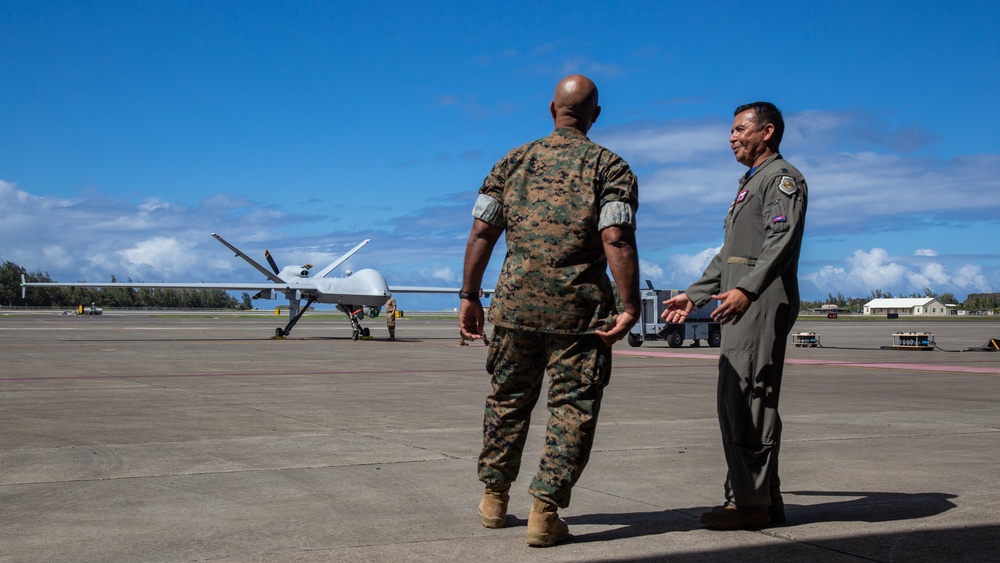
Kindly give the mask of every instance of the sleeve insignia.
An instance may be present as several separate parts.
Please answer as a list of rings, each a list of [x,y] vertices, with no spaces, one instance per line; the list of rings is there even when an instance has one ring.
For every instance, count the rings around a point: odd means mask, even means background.
[[[789,176],[782,176],[779,181],[779,188],[781,192],[788,196],[792,196],[796,193],[798,189],[797,184],[793,178]]]

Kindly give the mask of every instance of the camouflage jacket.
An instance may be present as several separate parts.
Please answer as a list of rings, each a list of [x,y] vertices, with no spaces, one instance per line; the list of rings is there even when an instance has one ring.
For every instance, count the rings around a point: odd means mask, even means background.
[[[489,312],[489,319],[493,324],[508,328],[560,334],[583,334],[607,327],[616,308],[600,231],[610,225],[634,229],[638,197],[637,180],[626,162],[617,155],[593,142],[576,129],[560,128],[548,136],[512,150],[496,164],[484,181],[473,215],[491,224],[505,228],[507,252]]]

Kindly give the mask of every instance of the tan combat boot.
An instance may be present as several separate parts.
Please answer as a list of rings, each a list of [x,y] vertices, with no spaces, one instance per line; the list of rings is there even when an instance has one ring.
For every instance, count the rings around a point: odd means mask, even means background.
[[[486,488],[478,508],[478,513],[481,518],[483,526],[489,528],[501,528],[505,526],[507,509],[509,498],[509,485],[501,489]]]
[[[527,529],[527,545],[535,547],[548,547],[552,546],[568,537],[568,526],[557,514],[558,507],[536,498],[529,514]]]

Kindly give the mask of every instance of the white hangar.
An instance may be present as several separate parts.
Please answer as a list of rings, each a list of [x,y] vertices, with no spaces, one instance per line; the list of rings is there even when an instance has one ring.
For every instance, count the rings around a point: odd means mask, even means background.
[[[936,298],[926,297],[924,298],[879,298],[866,303],[863,308],[863,315],[886,315],[890,314],[920,316],[943,316],[955,314],[954,306],[947,306]]]

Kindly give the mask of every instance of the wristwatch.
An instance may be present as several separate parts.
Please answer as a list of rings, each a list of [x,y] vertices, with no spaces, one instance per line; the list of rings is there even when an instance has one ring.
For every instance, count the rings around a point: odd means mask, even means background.
[[[467,300],[478,300],[480,296],[480,291],[473,292],[469,292],[459,291],[459,295],[460,299]]]

